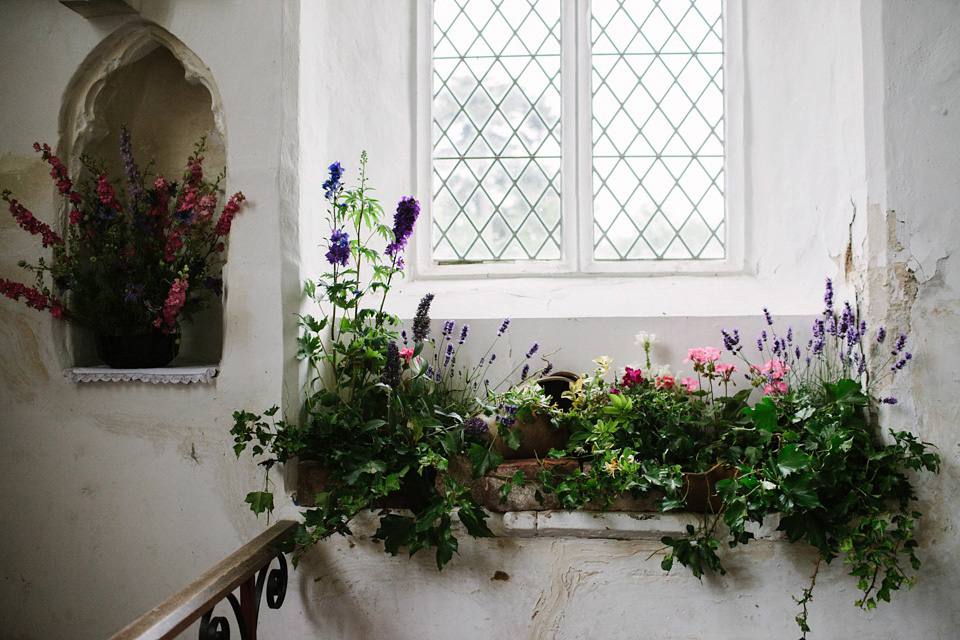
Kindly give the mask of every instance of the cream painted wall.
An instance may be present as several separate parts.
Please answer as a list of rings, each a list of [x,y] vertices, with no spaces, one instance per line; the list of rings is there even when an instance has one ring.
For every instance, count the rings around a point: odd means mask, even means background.
[[[385,206],[416,192],[415,0],[147,2],[141,16],[171,31],[209,66],[224,100],[227,135],[228,189],[242,189],[251,200],[235,224],[228,271],[223,371],[213,386],[180,388],[134,385],[72,386],[61,377],[50,320],[0,299],[0,551],[0,638],[102,638],[226,555],[265,526],[245,510],[241,497],[259,483],[252,462],[234,462],[228,434],[232,409],[260,409],[281,401],[294,408],[298,384],[292,349],[300,277],[318,274],[326,234],[321,184],[334,159],[355,170],[361,148],[370,151],[370,176]],[[616,299],[583,281],[405,283],[396,309],[408,318],[423,291],[438,291],[434,317],[471,320],[475,337],[491,333],[500,315],[514,316],[510,345],[516,360],[533,340],[564,346],[557,365],[579,371],[596,355],[612,355],[622,364],[639,357],[622,349],[639,328],[670,338],[655,355],[678,368],[685,347],[715,341],[717,327],[754,324],[760,305],[794,317],[816,311],[825,275],[863,293],[872,317],[912,326],[916,366],[897,392],[905,401],[887,413],[888,424],[911,428],[940,447],[945,472],[919,485],[927,517],[920,584],[869,615],[853,608],[854,586],[837,563],[820,573],[811,620],[817,638],[953,638],[960,619],[951,597],[960,587],[954,510],[958,471],[957,406],[943,397],[960,380],[957,275],[952,256],[959,238],[960,6],[949,0],[813,0],[799,4],[785,0],[744,6],[746,211],[751,231],[746,274],[712,278],[621,279]],[[533,638],[633,637],[638,638],[794,638],[793,603],[813,562],[810,554],[780,542],[763,542],[730,556],[731,574],[699,583],[680,571],[664,577],[648,543],[569,539],[461,541],[461,554],[438,576],[429,557],[389,559],[359,526],[357,540],[332,540],[309,553],[295,574],[283,610],[263,613],[263,638],[474,638],[500,633]],[[53,199],[44,170],[29,149],[35,139],[55,141],[59,109],[68,80],[92,47],[126,20],[85,20],[51,0],[9,0],[0,9],[0,185],[16,189],[41,217]],[[17,276],[16,259],[34,255],[36,245],[0,215],[0,278]],[[490,580],[498,569],[512,576],[507,582]],[[280,497],[282,516],[295,511]]]
[[[250,198],[233,227],[227,272],[222,373],[212,385],[183,387],[130,384],[77,385],[66,382],[53,347],[53,320],[6,300],[0,307],[0,429],[4,443],[0,457],[0,604],[3,638],[104,638],[260,531],[264,524],[247,517],[241,498],[257,478],[253,466],[237,464],[230,449],[231,410],[249,403],[258,406],[279,402],[284,392],[285,351],[284,324],[296,310],[300,277],[286,278],[283,252],[288,238],[297,238],[296,197],[281,189],[291,181],[281,151],[295,147],[296,108],[284,83],[292,69],[295,90],[297,25],[288,23],[291,7],[277,3],[160,1],[146,3],[140,18],[160,25],[185,43],[210,69],[223,99],[227,137],[228,191],[243,190]],[[55,223],[53,192],[45,169],[30,147],[36,139],[58,146],[58,117],[67,84],[82,61],[101,40],[131,19],[85,19],[53,0],[3,2],[0,15],[0,184],[15,190],[40,218]],[[38,256],[40,247],[6,214],[0,218],[0,276],[23,279],[15,261]]]

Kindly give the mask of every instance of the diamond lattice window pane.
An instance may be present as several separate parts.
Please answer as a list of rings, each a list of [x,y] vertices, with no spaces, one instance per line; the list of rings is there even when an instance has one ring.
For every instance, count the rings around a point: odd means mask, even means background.
[[[433,258],[439,262],[559,259],[561,241],[560,182],[560,0],[435,0],[434,21],[433,153],[434,169],[433,217]]]
[[[591,21],[593,116],[594,257],[599,260],[634,260],[713,259],[724,258],[723,95],[722,0],[593,0]],[[446,94],[436,93],[437,103],[447,100]]]

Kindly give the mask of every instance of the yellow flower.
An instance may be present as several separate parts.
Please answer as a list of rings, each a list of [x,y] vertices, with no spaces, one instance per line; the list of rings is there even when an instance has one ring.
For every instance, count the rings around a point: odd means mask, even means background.
[[[609,356],[602,356],[592,361],[598,365],[598,370],[599,374],[598,377],[606,375],[609,371],[612,360]]]
[[[615,475],[618,468],[618,463],[616,459],[611,459],[604,464],[605,469],[611,476]]]

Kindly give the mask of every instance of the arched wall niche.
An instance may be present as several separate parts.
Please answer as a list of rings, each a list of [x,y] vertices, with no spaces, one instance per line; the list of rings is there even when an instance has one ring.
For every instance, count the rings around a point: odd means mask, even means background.
[[[204,168],[210,177],[225,168],[226,134],[221,97],[209,68],[184,43],[157,25],[139,21],[124,25],[104,39],[79,66],[66,90],[59,121],[60,143],[58,152],[75,177],[81,170],[80,155],[86,154],[104,161],[110,176],[122,176],[123,164],[119,154],[120,125],[126,124],[131,133],[134,154],[143,171],[179,181],[188,157],[201,137],[205,137]],[[180,354],[174,364],[219,362],[222,353],[223,309],[222,300],[213,299],[210,307],[185,324]],[[96,364],[91,337],[86,332],[64,329],[59,337],[65,366]]]

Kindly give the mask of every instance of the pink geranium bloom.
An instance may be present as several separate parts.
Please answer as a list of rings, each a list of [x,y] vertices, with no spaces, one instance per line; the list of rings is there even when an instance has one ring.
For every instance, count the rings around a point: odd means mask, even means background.
[[[712,347],[706,347],[702,348],[688,349],[688,357],[684,361],[685,364],[691,362],[701,365],[717,361],[720,357],[720,353],[719,349]]]
[[[668,389],[673,387],[675,383],[675,378],[671,375],[664,375],[662,376],[657,376],[655,379],[655,387],[660,388],[664,388]]]
[[[731,375],[737,371],[736,365],[729,363],[720,363],[715,366],[715,370],[722,376],[726,379],[729,379]]]
[[[690,392],[697,390],[699,383],[695,380],[691,378],[686,378],[681,381],[681,386],[686,390]]]
[[[788,389],[786,382],[780,380],[776,380],[771,383],[764,386],[764,394],[783,394],[787,393]]]
[[[412,359],[414,355],[414,348],[405,348],[399,350],[399,356],[403,358],[408,365]]]
[[[760,374],[772,376],[775,379],[780,379],[790,370],[790,366],[785,364],[781,361],[777,360],[768,360],[759,370]]]

